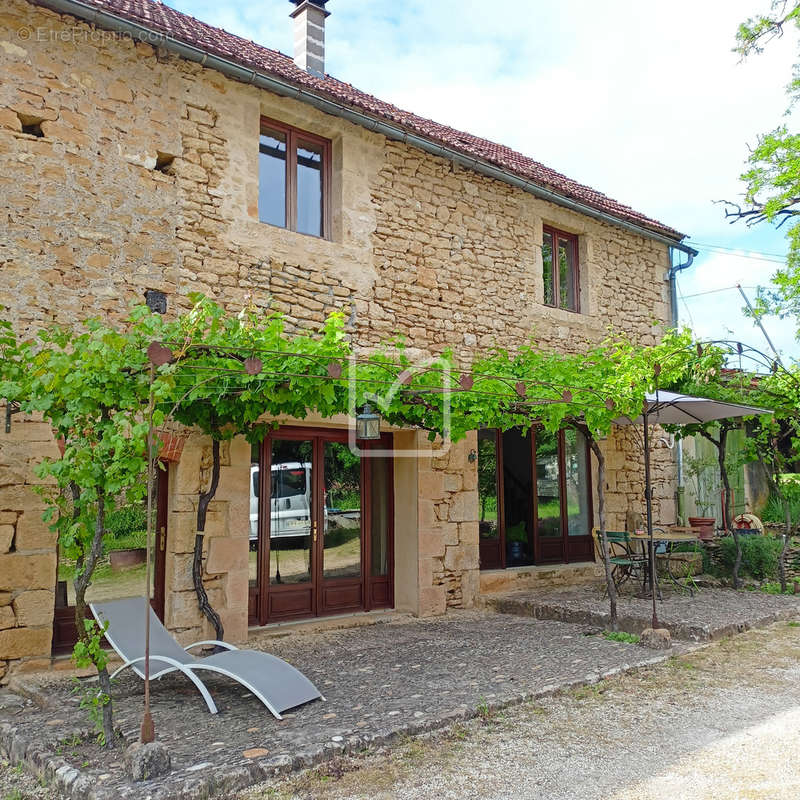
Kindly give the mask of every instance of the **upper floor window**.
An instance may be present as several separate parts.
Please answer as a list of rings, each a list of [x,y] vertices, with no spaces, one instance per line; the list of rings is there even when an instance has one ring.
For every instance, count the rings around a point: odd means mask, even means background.
[[[260,221],[294,231],[320,237],[329,237],[330,141],[262,117],[259,152],[259,217]]]
[[[543,231],[543,244],[542,249],[544,293],[544,304],[572,311],[579,311],[579,278],[578,255],[578,236],[544,226]]]

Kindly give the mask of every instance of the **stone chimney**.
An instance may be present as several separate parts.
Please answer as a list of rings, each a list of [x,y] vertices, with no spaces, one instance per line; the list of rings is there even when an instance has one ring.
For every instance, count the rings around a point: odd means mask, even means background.
[[[297,66],[313,75],[322,76],[325,72],[325,19],[331,13],[325,10],[326,0],[291,0],[297,7],[290,15],[294,20],[294,61]]]

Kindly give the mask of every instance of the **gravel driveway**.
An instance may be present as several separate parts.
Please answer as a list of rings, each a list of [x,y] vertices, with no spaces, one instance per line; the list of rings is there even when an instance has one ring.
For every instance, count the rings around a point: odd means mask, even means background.
[[[649,670],[630,674],[461,725],[446,734],[407,741],[394,748],[356,758],[348,758],[282,782],[259,786],[240,797],[248,800],[302,798],[393,800],[453,800],[517,798],[551,800],[727,800],[796,800],[800,795],[800,626],[780,621],[767,629],[752,631],[673,659]]]

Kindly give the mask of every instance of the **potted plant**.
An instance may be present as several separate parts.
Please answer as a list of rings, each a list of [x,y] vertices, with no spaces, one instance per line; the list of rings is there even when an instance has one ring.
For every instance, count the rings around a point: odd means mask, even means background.
[[[525,559],[526,553],[526,546],[528,537],[524,522],[508,528],[506,532],[506,544],[508,552],[508,560],[510,565],[514,565],[518,564]]]
[[[716,494],[718,473],[716,460],[711,456],[693,456],[687,455],[684,460],[685,472],[692,486],[695,503],[699,516],[688,516],[689,526],[697,530],[699,538],[705,540],[713,539],[716,526],[716,517],[709,515],[713,508]]]

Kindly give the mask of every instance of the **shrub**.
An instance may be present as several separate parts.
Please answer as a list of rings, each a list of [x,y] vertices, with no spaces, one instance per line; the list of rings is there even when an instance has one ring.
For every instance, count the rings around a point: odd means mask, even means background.
[[[114,510],[107,515],[106,522],[106,529],[109,535],[115,538],[123,538],[133,533],[142,531],[147,529],[147,524],[146,509],[141,505],[127,505]]]
[[[785,475],[781,487],[784,495],[788,501],[792,520],[796,520],[800,518],[800,481],[793,479],[786,479]],[[785,520],[781,502],[777,496],[771,494],[764,509],[763,510],[761,516],[764,521],[783,524]]]
[[[742,550],[742,570],[756,580],[763,580],[777,576],[780,553],[782,548],[782,540],[766,536],[748,535],[741,535],[740,539]],[[736,546],[733,537],[729,536],[720,540],[720,561],[724,568],[731,573],[735,562],[736,554]]]
[[[780,582],[766,582],[760,587],[760,591],[764,593],[776,595],[781,594],[793,594],[793,586],[787,586],[786,592],[782,592]]]

